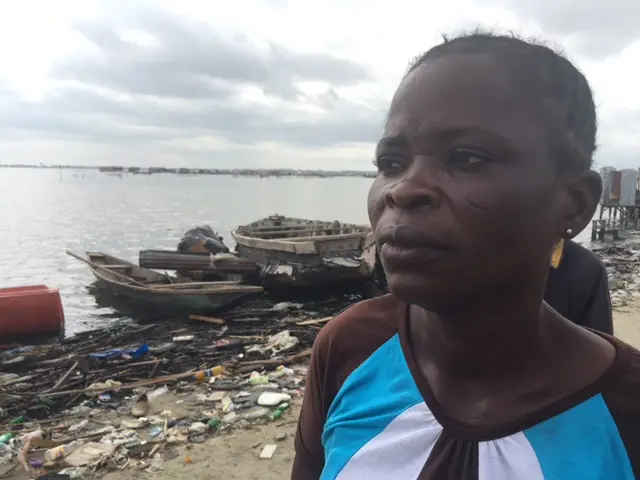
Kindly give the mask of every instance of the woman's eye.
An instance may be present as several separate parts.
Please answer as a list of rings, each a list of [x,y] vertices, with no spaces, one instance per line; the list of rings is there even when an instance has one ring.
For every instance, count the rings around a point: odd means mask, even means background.
[[[453,152],[448,163],[458,166],[473,166],[488,162],[490,159],[486,156],[480,153],[472,151],[466,150],[459,150],[454,152]]]
[[[379,172],[386,174],[391,174],[398,173],[405,169],[405,163],[399,160],[392,157],[381,156],[381,157],[376,158],[374,163],[377,167]]]

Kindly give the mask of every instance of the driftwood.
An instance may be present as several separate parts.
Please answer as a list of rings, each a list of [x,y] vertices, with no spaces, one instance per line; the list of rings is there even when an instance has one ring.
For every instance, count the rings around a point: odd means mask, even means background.
[[[331,316],[328,316],[330,317],[326,317],[318,319],[312,319],[298,322],[294,323],[299,326],[307,326],[318,325],[326,323],[335,317]]]
[[[95,389],[89,388],[39,394],[35,393],[29,393],[40,398],[47,397],[67,395],[78,394],[89,394],[96,395],[112,391],[123,391],[155,385],[159,383],[169,383],[193,376],[197,371],[194,369],[184,373],[161,377],[149,380],[144,380],[122,385],[116,388],[112,387],[99,389]]]
[[[223,326],[227,323],[226,322],[225,320],[220,318],[203,316],[197,315],[191,315],[189,318],[190,320],[195,321],[212,324]]]
[[[89,369],[88,367],[88,363],[85,358],[80,357],[75,360],[73,364],[65,374],[50,388],[44,391],[43,393],[47,393],[52,392],[59,388],[71,374],[74,371],[82,364],[83,373],[86,377],[86,373]]]
[[[207,286],[214,287],[222,287],[223,290],[225,286],[226,287],[236,287],[239,283],[235,281],[218,281],[214,282],[188,282],[159,285],[150,285],[151,288],[155,290],[169,290],[190,289],[196,287]]]
[[[249,372],[258,368],[263,368],[269,366],[276,366],[292,364],[297,362],[310,356],[312,352],[312,349],[308,349],[291,356],[278,359],[261,360],[240,362],[235,370],[236,372],[241,373]]]

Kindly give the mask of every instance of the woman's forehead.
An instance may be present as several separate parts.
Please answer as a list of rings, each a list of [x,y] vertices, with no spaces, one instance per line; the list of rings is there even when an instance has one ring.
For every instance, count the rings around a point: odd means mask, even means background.
[[[516,85],[507,69],[487,54],[450,54],[428,61],[409,73],[401,83],[392,101],[385,130],[387,136],[402,135],[417,137],[433,131],[458,131],[466,129],[477,132],[482,130],[497,136],[523,143],[544,141],[546,131],[538,111],[527,97],[526,86]]]

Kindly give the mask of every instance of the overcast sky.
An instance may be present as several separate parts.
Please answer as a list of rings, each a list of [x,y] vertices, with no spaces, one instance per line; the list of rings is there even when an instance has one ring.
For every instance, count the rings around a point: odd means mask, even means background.
[[[559,44],[588,76],[596,94],[600,123],[597,165],[640,166],[640,27],[640,2],[625,0],[343,0],[242,0],[234,2],[183,0],[128,1],[58,0],[24,0],[0,3],[0,163],[57,164],[228,167],[271,167],[370,170],[374,143],[380,134],[387,104],[410,59],[436,43],[440,34],[483,26],[549,39]]]

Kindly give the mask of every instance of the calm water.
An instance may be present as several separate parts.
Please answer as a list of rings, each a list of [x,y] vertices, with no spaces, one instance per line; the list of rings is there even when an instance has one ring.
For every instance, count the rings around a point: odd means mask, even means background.
[[[223,235],[228,246],[234,247],[229,232],[237,226],[275,213],[324,220],[338,220],[355,223],[368,223],[365,199],[372,180],[363,178],[308,179],[300,178],[277,179],[239,178],[216,176],[138,175],[111,176],[94,171],[47,170],[0,169],[0,287],[42,284],[60,288],[67,321],[67,333],[100,326],[114,317],[114,310],[99,307],[87,288],[94,279],[87,266],[65,254],[65,249],[82,253],[88,250],[105,251],[137,263],[139,249],[175,249],[184,232],[196,225],[208,224]],[[578,240],[588,240],[589,231],[584,231]]]
[[[94,171],[68,171],[46,170],[0,169],[0,287],[41,284],[60,288],[67,321],[67,333],[99,326],[115,313],[110,308],[99,308],[95,299],[86,289],[95,280],[87,266],[65,254],[65,249],[82,253],[88,250],[105,251],[137,263],[139,249],[175,249],[182,235],[193,226],[207,224],[222,234],[228,246],[233,247],[230,231],[237,226],[276,213],[310,218],[362,223],[367,223],[365,197],[372,180],[360,178],[307,179],[301,178],[278,179],[240,178],[217,176],[138,175],[110,176]]]

